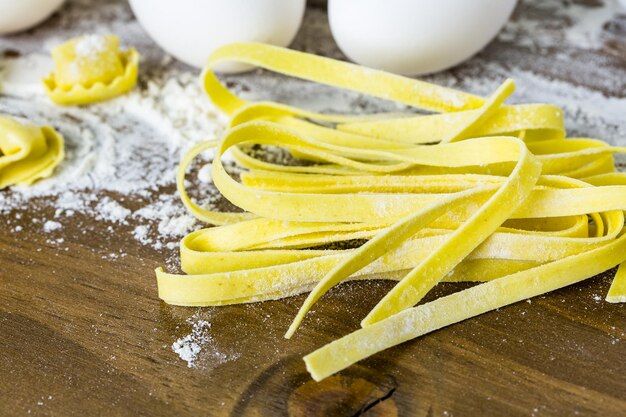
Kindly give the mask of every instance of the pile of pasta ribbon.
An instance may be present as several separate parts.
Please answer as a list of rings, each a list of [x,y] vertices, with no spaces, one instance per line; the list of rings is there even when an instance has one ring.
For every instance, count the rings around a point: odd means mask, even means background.
[[[346,280],[391,278],[399,281],[362,321],[362,328],[319,349],[303,358],[312,377],[318,381],[373,354],[416,337],[491,310],[570,285],[621,264],[606,300],[626,302],[626,235],[623,222],[626,205],[626,175],[615,170],[614,155],[626,150],[589,138],[565,138],[562,110],[550,104],[504,105],[515,86],[509,79],[487,98],[335,60],[261,44],[241,43],[225,46],[213,53],[201,78],[209,98],[231,118],[229,131],[219,140],[200,143],[181,162],[177,182],[184,205],[200,220],[216,226],[193,232],[180,241],[183,276],[157,270],[159,297],[171,304],[189,306],[211,306],[272,300],[311,291],[285,337],[291,337],[313,304],[332,287]],[[380,114],[361,116],[319,114],[273,102],[248,102],[229,91],[214,74],[213,67],[224,61],[237,61],[287,75],[392,101],[429,112],[425,114]],[[209,211],[192,202],[185,190],[185,174],[194,157],[212,147],[216,149],[211,169],[214,184],[224,197],[244,211],[238,214]],[[270,163],[247,151],[252,145],[276,146],[307,162],[298,166]],[[441,281],[474,281],[483,283],[415,307]],[[228,151],[245,170],[237,181],[225,169],[219,157]],[[359,248],[335,250],[318,248],[351,240],[366,240]]]

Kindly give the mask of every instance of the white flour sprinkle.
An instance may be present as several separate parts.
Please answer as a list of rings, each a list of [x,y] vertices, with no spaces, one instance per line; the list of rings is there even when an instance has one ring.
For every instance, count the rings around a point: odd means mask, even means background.
[[[133,231],[133,235],[137,241],[141,242],[143,244],[147,244],[151,243],[151,241],[148,236],[149,229],[147,225],[140,225],[135,227]]]
[[[190,333],[176,340],[172,345],[172,349],[182,360],[186,361],[189,368],[197,368],[202,365],[213,366],[222,364],[240,358],[239,353],[229,354],[216,349],[215,342],[210,333],[211,327],[211,323],[206,320],[198,319],[195,315],[186,320],[192,327]]]
[[[62,228],[62,224],[61,223],[56,221],[49,220],[44,223],[43,228],[43,229],[45,233],[49,233],[58,230]]]
[[[208,332],[211,326],[210,323],[204,320],[200,320],[192,324],[192,332],[174,342],[172,346],[172,350],[179,355],[182,360],[186,361],[189,368],[195,367],[195,361],[200,352],[201,352],[204,345],[211,341],[211,338]]]
[[[211,183],[212,181],[212,175],[211,171],[212,169],[212,165],[210,164],[206,164],[199,170],[198,175],[198,179],[203,182],[206,183]]]
[[[89,57],[97,54],[105,50],[106,46],[106,40],[103,36],[95,35],[89,35],[85,36],[77,42],[74,49],[77,56],[82,57]]]
[[[176,248],[177,242],[163,242],[163,237],[182,237],[196,226],[197,223],[195,218],[186,212],[177,195],[168,195],[160,195],[157,200],[139,209],[132,214],[133,218],[141,221],[142,225],[136,227],[133,233],[134,237],[141,243],[150,245],[157,249],[161,249],[165,246],[170,249]]]
[[[604,31],[604,25],[617,15],[621,9],[616,0],[605,0],[603,5],[592,7],[569,1],[557,2],[541,0],[526,0],[524,4],[529,12],[517,15],[509,22],[498,36],[499,41],[510,42],[533,49],[552,47],[566,47],[568,43],[579,48],[590,49],[598,48],[611,35]],[[545,14],[550,14],[553,18],[545,19]],[[562,25],[555,25],[554,21],[561,21]]]
[[[96,219],[111,222],[113,223],[128,224],[127,219],[131,212],[130,210],[122,206],[116,201],[110,198],[106,197],[99,201],[95,209],[96,213]]]

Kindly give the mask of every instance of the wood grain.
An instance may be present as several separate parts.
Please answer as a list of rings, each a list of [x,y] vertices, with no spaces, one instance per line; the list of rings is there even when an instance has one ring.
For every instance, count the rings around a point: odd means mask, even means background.
[[[131,415],[358,415],[444,415],[444,410],[457,415],[526,415],[537,408],[543,416],[568,414],[620,416],[626,407],[625,308],[594,300],[593,295],[606,293],[612,272],[532,301],[487,314],[391,349],[318,384],[312,381],[303,367],[302,355],[358,327],[359,320],[390,287],[389,283],[347,283],[324,298],[295,340],[287,341],[281,337],[303,297],[244,306],[202,309],[196,314],[212,323],[211,334],[220,352],[239,352],[239,358],[214,367],[210,358],[198,369],[190,369],[168,348],[175,339],[190,331],[185,319],[198,310],[169,306],[157,300],[152,269],[163,262],[162,255],[121,237],[123,233],[109,232],[105,226],[94,222],[87,236],[71,225],[64,227],[63,236],[74,236],[61,248],[49,245],[44,237],[32,234],[32,240],[15,239],[4,225],[0,231],[1,288],[0,297],[0,370],[1,414],[82,415],[88,414]],[[101,258],[106,252],[93,243],[105,240],[107,247],[120,248],[129,255],[115,262]],[[462,285],[440,285],[431,298],[459,289]],[[23,225],[29,225],[28,213],[23,213]]]
[[[168,306],[157,299],[153,269],[164,264],[174,251],[157,251],[128,237],[136,222],[126,225],[102,223],[79,213],[59,231],[41,235],[41,224],[32,221],[55,216],[52,208],[34,204],[29,210],[14,210],[3,215],[0,229],[0,415],[231,416],[532,416],[626,416],[626,307],[603,302],[613,271],[534,300],[517,304],[444,329],[376,355],[320,383],[313,382],[304,368],[301,356],[357,328],[360,320],[393,285],[388,282],[352,282],[334,289],[318,303],[295,338],[289,341],[281,338],[304,297],[258,304],[199,309]],[[190,332],[189,316],[210,321],[211,348],[199,358],[198,368],[189,368],[171,349],[172,342]],[[570,80],[574,75],[549,66],[550,55],[532,61],[532,51],[512,50],[494,42],[478,59],[508,59],[525,63],[536,71]],[[607,64],[614,66],[618,78],[626,73],[623,44],[617,43],[602,51],[580,53],[604,57]],[[464,288],[465,284],[439,284],[428,300]],[[599,80],[577,80],[599,91],[607,90]],[[229,360],[218,360],[211,354],[228,356]],[[626,90],[606,93],[624,96]]]

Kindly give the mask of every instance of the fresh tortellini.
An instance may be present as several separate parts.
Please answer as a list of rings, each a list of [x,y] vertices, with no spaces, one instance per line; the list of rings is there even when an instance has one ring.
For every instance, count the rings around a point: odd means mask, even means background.
[[[45,90],[51,100],[58,104],[65,105],[81,105],[109,99],[127,92],[135,85],[137,79],[139,54],[132,48],[127,51],[120,51],[118,37],[114,35],[86,35],[71,39],[53,49],[52,54],[55,68],[53,72],[43,80]]]
[[[41,127],[6,116],[0,116],[0,189],[16,184],[25,185],[30,185],[36,180],[50,176],[54,170],[64,158],[64,140],[52,127],[46,126]]]

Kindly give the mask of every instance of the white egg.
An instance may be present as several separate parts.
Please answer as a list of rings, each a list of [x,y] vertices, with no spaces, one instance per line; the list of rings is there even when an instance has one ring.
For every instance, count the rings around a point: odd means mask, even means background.
[[[7,34],[17,32],[31,28],[44,20],[48,17],[63,4],[65,0],[0,0],[0,34]]]
[[[202,67],[213,50],[225,44],[242,41],[253,41],[285,46],[291,43],[301,24],[306,0],[130,0],[131,7],[139,21],[152,38],[164,49],[179,60],[196,67]],[[248,68],[240,65],[220,66],[221,70],[236,71]]]
[[[408,75],[416,75],[430,73],[446,69],[465,61],[486,46],[496,35],[510,17],[517,0],[329,0],[328,7],[330,25],[333,36],[340,48],[348,58],[362,65]]]

